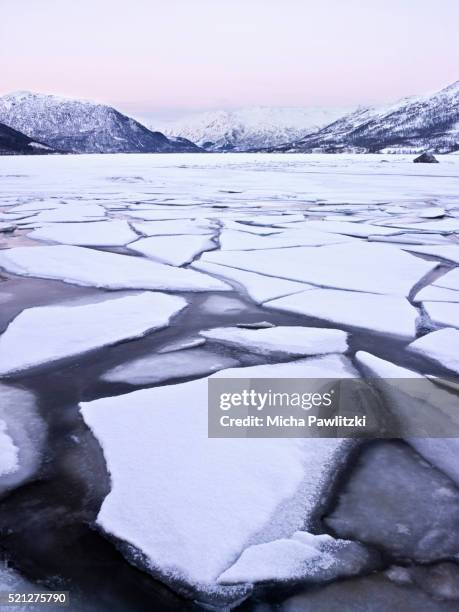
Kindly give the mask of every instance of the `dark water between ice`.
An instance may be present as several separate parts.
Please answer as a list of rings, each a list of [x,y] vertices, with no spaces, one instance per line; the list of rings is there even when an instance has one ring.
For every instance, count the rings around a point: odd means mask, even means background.
[[[279,325],[304,325],[326,327],[326,323],[306,317],[280,313],[259,307],[243,294],[218,292],[210,294],[182,294],[189,302],[188,308],[176,317],[168,328],[150,334],[142,339],[121,343],[48,368],[39,368],[26,375],[7,381],[33,392],[37,397],[41,415],[48,425],[49,435],[45,458],[37,479],[12,492],[0,503],[0,550],[11,565],[32,581],[39,581],[51,589],[71,591],[71,610],[110,612],[189,610],[196,608],[192,603],[183,599],[149,576],[131,566],[116,549],[115,545],[91,527],[95,520],[100,506],[109,489],[109,479],[101,449],[82,421],[78,411],[78,402],[127,392],[137,388],[130,385],[106,383],[98,379],[105,370],[129,360],[149,354],[164,345],[209,327],[266,321]],[[11,298],[0,305],[0,333],[23,308],[60,302],[67,299],[95,300],[118,296],[129,292],[111,292],[74,286],[57,281],[8,277],[0,282],[0,294],[10,294]],[[422,369],[421,359],[400,350],[406,343],[369,333],[350,333],[350,357],[358,350],[365,350],[404,366]],[[220,351],[237,357],[243,365],[265,363],[270,360],[220,347]],[[214,299],[213,312],[206,311],[205,304],[210,298]],[[429,368],[430,373],[444,375],[442,368]],[[254,604],[247,602],[242,607],[248,611]],[[172,382],[181,382],[189,379],[183,377]],[[292,593],[284,592],[281,599]]]

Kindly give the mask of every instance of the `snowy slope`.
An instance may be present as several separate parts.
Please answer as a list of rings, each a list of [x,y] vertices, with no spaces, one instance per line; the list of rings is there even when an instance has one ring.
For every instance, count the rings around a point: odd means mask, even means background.
[[[136,121],[120,113],[112,107],[95,103],[27,92],[17,92],[0,97],[0,121],[13,128],[23,132],[33,139],[46,143],[55,148],[67,151],[86,153],[151,152],[173,152],[200,151],[194,144],[185,140],[171,140],[159,132],[152,132]]]
[[[459,80],[434,94],[405,98],[396,103],[382,107],[360,108],[315,133],[281,148],[285,151],[318,152],[415,152],[428,149],[438,152],[450,152],[459,149]]]
[[[231,111],[217,110],[188,116],[176,121],[153,126],[156,129],[160,129],[169,136],[182,136],[209,150],[220,151],[230,150],[242,151],[280,145],[300,138],[307,134],[314,132],[345,114],[350,109],[338,108],[304,108],[249,107]]]
[[[44,154],[53,152],[53,148],[38,142],[36,142],[24,134],[5,125],[0,122],[0,155],[17,154]]]

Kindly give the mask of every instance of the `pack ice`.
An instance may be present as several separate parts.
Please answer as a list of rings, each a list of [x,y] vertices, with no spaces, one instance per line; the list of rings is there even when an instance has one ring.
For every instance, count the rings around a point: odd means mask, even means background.
[[[309,527],[316,511],[323,501],[339,466],[343,463],[353,442],[340,439],[214,439],[207,436],[207,378],[190,382],[136,391],[126,395],[104,398],[80,405],[83,418],[101,444],[112,481],[111,491],[102,504],[97,521],[102,530],[126,544],[123,548],[132,562],[161,577],[176,588],[208,601],[232,601],[248,594],[248,585],[257,574],[258,552],[249,550],[259,545],[275,546],[267,555],[271,559],[277,548],[276,540],[293,537],[294,533]],[[357,376],[356,372],[346,358],[333,355],[285,363],[224,370],[216,376],[241,378],[282,377],[340,378]],[[298,558],[293,556],[290,571],[283,567],[277,577],[282,580],[298,571]],[[231,576],[231,569],[245,550],[247,554]],[[238,583],[230,587],[218,587],[220,580]],[[303,554],[305,562],[312,551],[305,547]],[[269,572],[277,571],[272,565]]]
[[[139,295],[116,298],[96,303],[79,305],[65,304],[32,308],[22,311],[9,325],[6,330],[0,337],[0,376],[7,376],[26,369],[77,355],[131,338],[137,338],[153,330],[166,326],[172,317],[186,306],[185,300],[179,297],[150,292],[145,292]]]
[[[61,280],[65,282],[86,286],[92,286],[110,289],[143,289],[195,291],[227,290],[231,288],[219,280],[192,270],[180,269],[141,258],[99,251],[78,246],[56,245],[58,246],[18,247],[5,250],[0,253],[0,266],[14,274]]]
[[[322,287],[351,290],[371,293],[407,296],[413,287],[424,276],[438,265],[436,262],[427,262],[398,249],[385,245],[373,243],[353,243],[332,245],[314,248],[304,247],[251,251],[218,251],[206,253],[202,256],[202,261],[209,262],[276,277],[309,283]]]

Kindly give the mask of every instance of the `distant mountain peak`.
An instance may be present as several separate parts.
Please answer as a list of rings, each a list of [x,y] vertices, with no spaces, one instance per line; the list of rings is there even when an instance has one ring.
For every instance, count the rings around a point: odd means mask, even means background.
[[[219,109],[190,115],[174,122],[164,123],[159,126],[168,136],[178,136],[185,137],[205,148],[214,151],[243,151],[277,145],[294,140],[317,130],[346,113],[350,109],[338,108],[304,107],[281,107],[256,106],[229,110]]]
[[[56,149],[82,153],[182,152],[198,152],[199,148],[189,141],[177,141],[168,139],[164,134],[152,131],[133,119],[124,115],[110,106],[85,100],[80,100],[26,91],[19,91],[0,97],[0,121],[9,126],[25,134],[34,140],[45,143]]]

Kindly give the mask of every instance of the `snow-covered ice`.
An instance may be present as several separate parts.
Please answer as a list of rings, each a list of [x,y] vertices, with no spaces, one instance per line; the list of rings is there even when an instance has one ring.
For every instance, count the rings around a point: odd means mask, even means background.
[[[143,554],[142,566],[163,576],[169,583],[190,586],[200,593],[214,593],[219,576],[233,565],[248,546],[290,537],[298,530],[307,529],[318,504],[322,503],[337,465],[344,459],[353,442],[337,439],[218,439],[207,437],[207,378],[191,382],[149,389],[81,404],[81,414],[102,446],[112,480],[112,488],[102,505],[97,520],[100,527],[112,536],[127,542]],[[356,372],[344,357],[328,356],[287,363],[224,370],[216,376],[227,378],[315,377],[337,378],[355,376]]]
[[[425,245],[407,246],[401,247],[407,251],[428,255],[451,262],[459,265],[459,245],[452,245],[454,244],[446,245],[443,244],[439,245]]]
[[[207,235],[190,235],[188,236],[155,236],[141,239],[131,243],[128,249],[142,254],[149,258],[155,259],[172,266],[181,266],[190,262],[204,251],[215,249],[217,245]]]
[[[342,540],[337,540],[328,535],[313,535],[307,532],[297,531],[289,538],[285,538],[266,543],[257,544],[246,549],[236,563],[223,573],[217,581],[221,584],[236,584],[242,582],[255,583],[273,581],[303,582],[309,580],[315,583],[334,579],[338,577],[351,575],[363,570],[368,565],[369,555],[363,546],[354,542]]]
[[[33,476],[39,467],[46,435],[46,427],[38,413],[34,395],[27,391],[0,383],[0,495],[18,486]]]
[[[181,269],[137,257],[98,251],[84,247],[57,245],[58,246],[18,247],[0,251],[0,266],[14,274],[61,280],[65,282],[86,286],[92,286],[110,289],[147,289],[189,291],[224,291],[230,289],[227,285],[216,279],[193,270]]]
[[[337,244],[350,241],[348,237],[337,236],[313,230],[299,230],[293,229],[284,231],[279,234],[267,235],[261,236],[239,231],[229,230],[224,230],[220,235],[220,241],[221,249],[225,251],[244,250],[275,249],[288,247],[307,246],[320,246],[328,244]]]
[[[423,301],[422,304],[430,320],[437,325],[459,328],[459,303],[455,302]]]
[[[394,235],[401,232],[400,230],[383,227],[365,223],[351,223],[344,220],[338,221],[316,220],[318,221],[306,221],[300,224],[295,224],[295,229],[302,229],[313,232],[320,231],[330,233],[334,233],[347,235],[355,237],[363,237],[365,238],[371,235],[378,235],[387,236]]]
[[[343,331],[332,329],[312,328],[296,326],[279,326],[270,328],[253,330],[234,327],[224,327],[201,331],[200,334],[209,340],[233,347],[242,348],[249,351],[253,351],[261,355],[276,355],[297,356],[316,355],[330,353],[344,353],[347,349],[347,334]]]
[[[210,351],[198,348],[190,348],[186,350],[177,350],[163,354],[156,354],[136,359],[115,367],[104,373],[101,378],[108,382],[123,382],[135,385],[151,384],[173,379],[207,375],[221,369],[235,367],[239,365],[238,361],[230,357],[221,355]]]
[[[459,330],[452,328],[445,328],[440,330],[430,333],[419,338],[409,345],[408,349],[416,353],[441,364],[448,369],[459,374]]]
[[[309,288],[312,289],[312,285],[271,277],[226,266],[202,261],[202,259],[193,262],[192,267],[198,270],[235,283],[242,286],[247,292],[251,299],[260,304],[266,301],[287,295],[304,291]]]
[[[437,266],[437,262],[427,262],[405,252],[382,244],[353,243],[347,244],[331,245],[318,248],[303,247],[244,252],[238,251],[227,252],[221,251],[206,253],[202,256],[202,261],[209,262],[259,273],[313,284],[324,287],[374,293],[407,296],[418,281]]]
[[[448,289],[440,287],[433,285],[428,285],[424,287],[414,296],[413,301],[417,303],[425,301],[428,302],[459,302],[459,290]]]
[[[175,219],[173,220],[164,220],[141,222],[133,222],[132,225],[137,232],[146,236],[189,235],[207,235],[215,232],[215,225],[206,220],[195,221],[189,220]]]
[[[183,298],[152,292],[145,292],[139,295],[109,299],[105,301],[80,305],[68,304],[38,307],[23,310],[10,324],[0,338],[0,376],[10,375],[26,369],[81,354],[128,339],[141,337],[150,331],[164,327],[170,322],[171,318],[185,308],[186,302]]]
[[[412,340],[416,334],[416,322],[419,315],[417,311],[405,298],[391,295],[385,296],[376,294],[326,289],[313,289],[305,292],[282,297],[265,303],[266,307],[299,314],[324,320],[335,324],[342,325],[361,330],[369,331]]]
[[[78,223],[68,223],[50,224],[34,230],[27,235],[31,239],[72,245],[93,246],[122,246],[138,239],[138,235],[131,229],[126,221],[120,220],[112,220],[114,221]]]

